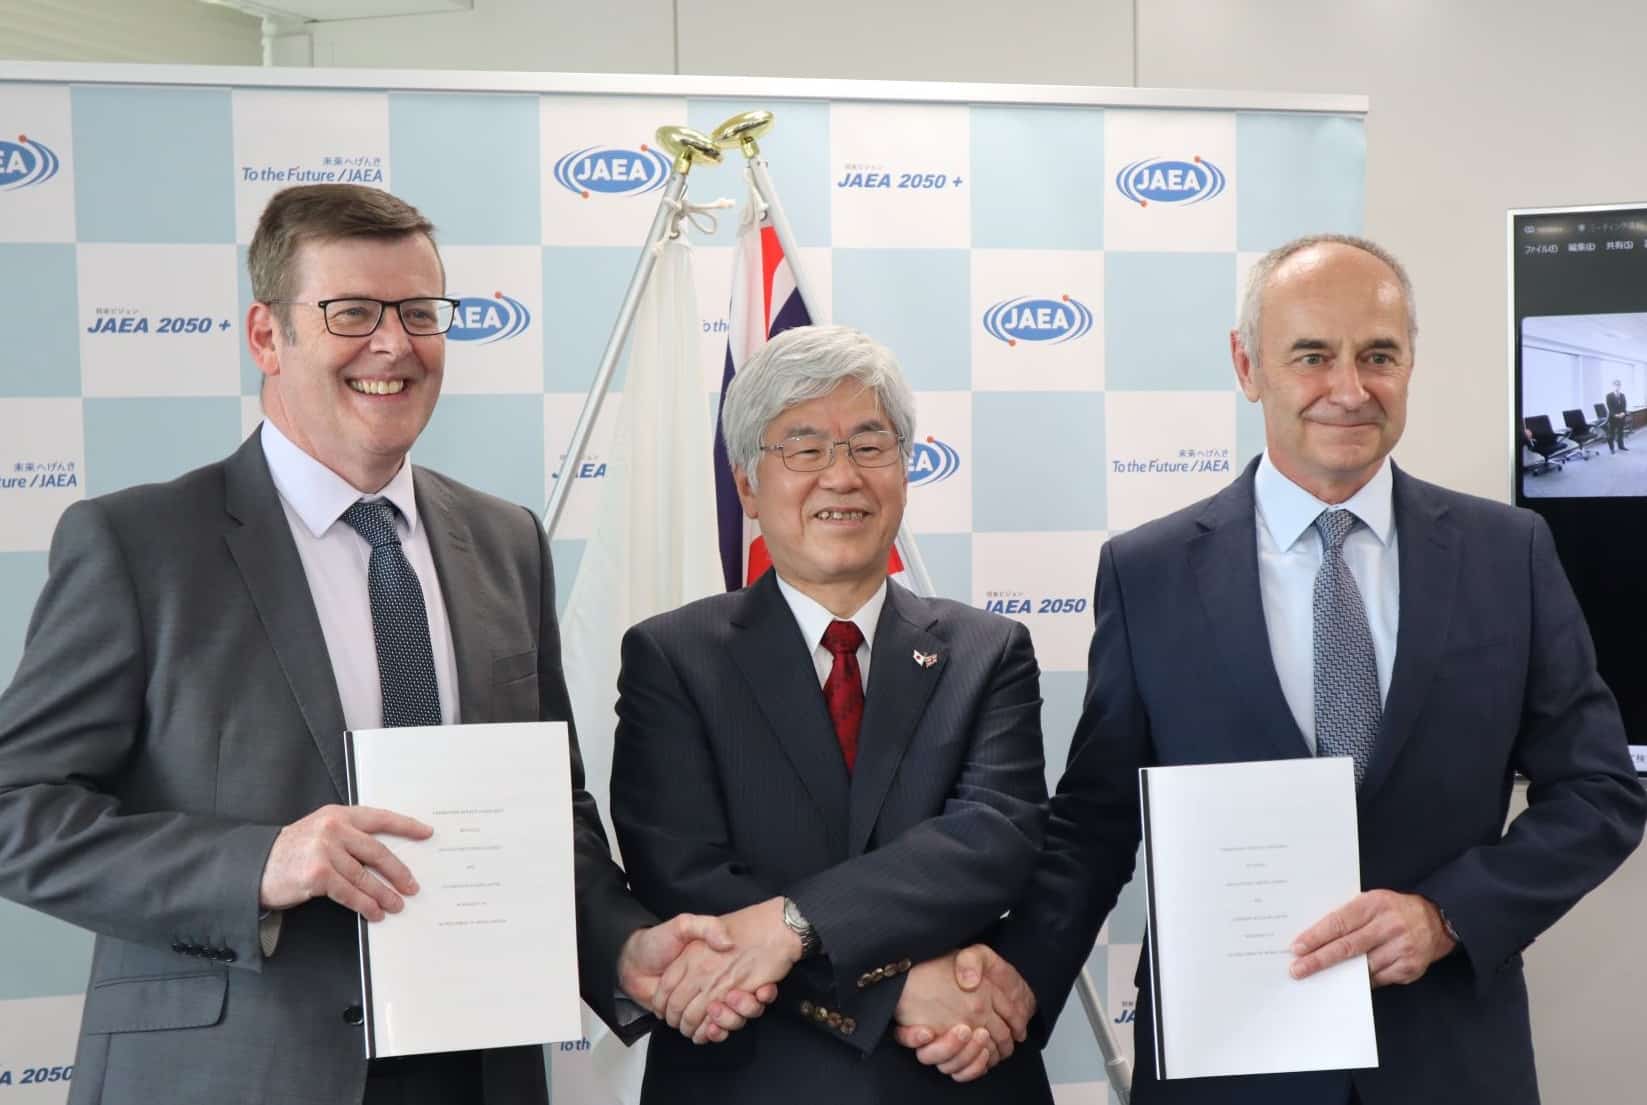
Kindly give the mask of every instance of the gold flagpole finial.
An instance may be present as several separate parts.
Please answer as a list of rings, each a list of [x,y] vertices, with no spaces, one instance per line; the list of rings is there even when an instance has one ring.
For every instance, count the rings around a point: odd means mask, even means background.
[[[769,132],[775,122],[772,111],[756,110],[738,114],[727,119],[713,130],[711,140],[722,149],[739,148],[745,157],[752,159],[758,156],[760,151],[756,140]]]
[[[722,160],[721,150],[709,137],[689,127],[671,125],[658,128],[655,134],[658,144],[674,158],[673,171],[683,175],[689,173],[693,165],[700,160],[714,165]]]

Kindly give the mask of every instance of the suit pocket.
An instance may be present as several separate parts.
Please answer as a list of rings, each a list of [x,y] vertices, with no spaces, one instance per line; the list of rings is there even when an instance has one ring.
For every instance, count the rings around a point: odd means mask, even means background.
[[[496,659],[493,666],[492,705],[492,721],[538,720],[541,711],[539,696],[537,661],[539,656],[535,648]]]
[[[217,1024],[222,1019],[228,982],[226,973],[213,972],[178,976],[103,980],[94,984],[84,1008],[82,1030],[89,1034],[101,1034],[201,1027]]]
[[[538,651],[534,648],[522,652],[494,659],[492,680],[493,686],[502,686],[536,675]]]

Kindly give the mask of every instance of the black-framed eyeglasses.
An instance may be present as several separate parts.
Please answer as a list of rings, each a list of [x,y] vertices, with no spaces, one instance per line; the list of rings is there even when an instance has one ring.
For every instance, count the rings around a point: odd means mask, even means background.
[[[834,461],[837,446],[844,446],[849,459],[859,468],[879,468],[893,465],[901,459],[902,436],[890,430],[866,430],[853,434],[846,440],[832,440],[828,435],[814,434],[793,436],[773,444],[760,446],[761,452],[773,452],[778,454],[786,468],[798,472],[813,472],[827,469]]]
[[[351,297],[317,301],[271,300],[267,303],[317,307],[322,310],[328,332],[336,336],[349,337],[363,337],[373,334],[380,324],[387,308],[394,307],[407,334],[414,336],[432,336],[446,333],[452,326],[459,303],[457,299],[442,297],[417,297],[394,301],[385,301],[371,298]]]

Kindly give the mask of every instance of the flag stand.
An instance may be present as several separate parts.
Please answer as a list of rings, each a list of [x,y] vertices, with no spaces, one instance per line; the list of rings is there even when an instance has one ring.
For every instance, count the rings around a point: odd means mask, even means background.
[[[720,163],[721,150],[702,133],[682,126],[668,126],[657,129],[656,140],[674,159],[670,175],[588,393],[576,423],[544,511],[542,525],[548,537],[553,540],[570,491],[624,347],[628,341],[640,300],[657,263],[659,246],[679,233],[680,222],[688,215],[684,200],[689,172],[697,162]]]

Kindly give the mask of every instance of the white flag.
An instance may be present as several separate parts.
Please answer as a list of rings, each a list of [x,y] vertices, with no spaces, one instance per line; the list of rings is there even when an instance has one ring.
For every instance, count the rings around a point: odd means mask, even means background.
[[[709,408],[698,361],[700,324],[689,247],[683,238],[666,241],[636,311],[628,374],[593,534],[587,542],[561,623],[565,672],[590,793],[596,796],[610,837],[609,790],[621,637],[636,622],[723,590],[716,540]],[[557,1100],[570,1087],[583,1087],[563,1098],[581,1105],[631,1105],[638,1101],[644,1042],[628,1049],[588,1013],[589,1048],[552,1051]],[[591,1097],[587,1090],[598,1083],[605,1087]]]

